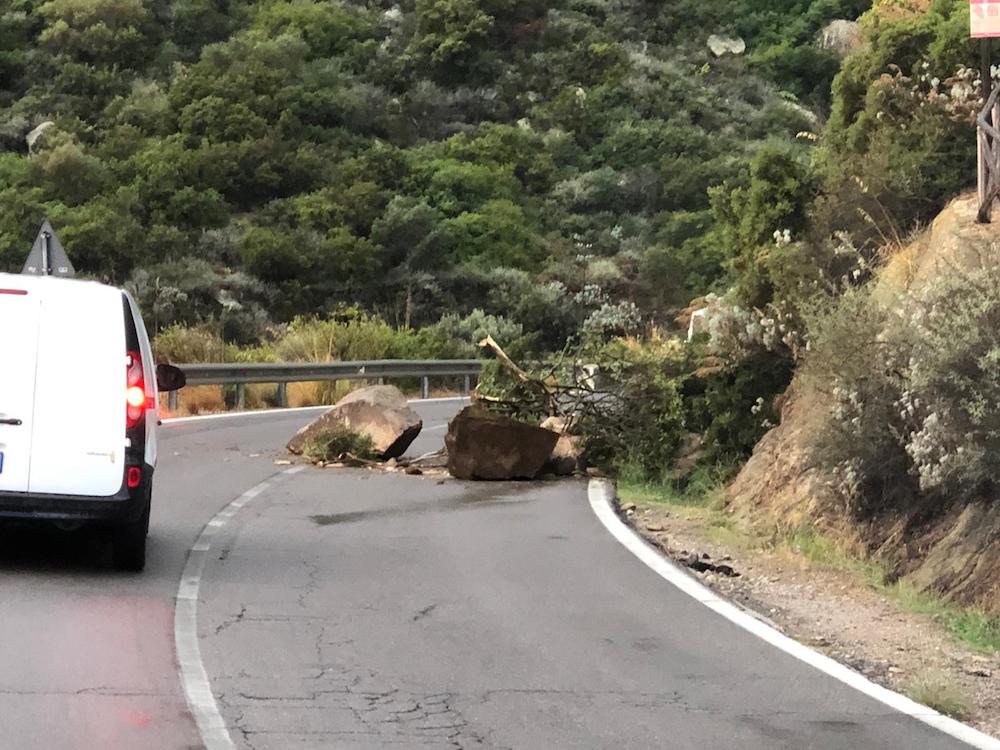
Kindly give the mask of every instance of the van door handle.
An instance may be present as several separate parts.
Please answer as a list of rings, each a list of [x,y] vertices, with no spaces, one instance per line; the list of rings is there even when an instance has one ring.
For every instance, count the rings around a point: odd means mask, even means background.
[[[22,419],[11,418],[9,419],[0,419],[0,425],[19,426],[23,424]]]

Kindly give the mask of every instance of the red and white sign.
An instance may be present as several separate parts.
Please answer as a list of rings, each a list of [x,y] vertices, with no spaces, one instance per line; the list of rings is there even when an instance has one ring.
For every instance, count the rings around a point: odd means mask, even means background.
[[[971,37],[978,38],[1000,37],[1000,0],[970,0]]]

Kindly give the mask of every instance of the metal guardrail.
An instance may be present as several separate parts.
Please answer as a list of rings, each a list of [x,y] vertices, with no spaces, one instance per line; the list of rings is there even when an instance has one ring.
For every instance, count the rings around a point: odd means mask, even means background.
[[[183,364],[177,365],[186,375],[188,385],[237,385],[236,409],[244,408],[245,402],[245,385],[260,383],[274,383],[278,385],[278,402],[281,407],[287,406],[287,383],[294,382],[353,380],[370,380],[382,382],[388,379],[417,377],[421,379],[422,398],[428,398],[431,377],[463,377],[464,393],[471,391],[471,379],[480,376],[483,360],[375,360],[364,361],[317,363],[279,363]],[[177,410],[177,392],[171,392],[168,398],[169,409]]]

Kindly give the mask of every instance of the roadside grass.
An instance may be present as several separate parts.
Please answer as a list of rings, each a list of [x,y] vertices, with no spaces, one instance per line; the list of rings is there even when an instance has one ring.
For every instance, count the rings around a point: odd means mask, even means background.
[[[952,605],[938,597],[920,591],[904,580],[883,586],[884,591],[905,610],[930,617],[942,624],[957,641],[981,653],[992,654],[1000,652],[1000,617],[972,608],[965,608]]]
[[[811,527],[800,529],[784,537],[777,542],[776,546],[794,554],[799,555],[810,563],[826,569],[855,575],[861,578],[869,585],[877,588],[882,587],[887,579],[888,571],[884,565],[876,561],[862,559],[849,553],[829,537]]]
[[[627,466],[620,471],[618,479],[618,493],[623,503],[633,502],[637,508],[650,507],[668,507],[690,520],[702,524],[709,539],[718,544],[740,549],[747,549],[759,546],[759,541],[749,530],[738,529],[736,520],[725,512],[723,490],[733,472],[723,468],[697,469],[687,481],[682,484],[672,480],[652,481],[642,476],[642,472]]]
[[[709,541],[743,551],[765,550],[799,560],[804,560],[810,565],[851,575],[880,592],[896,604],[901,610],[930,617],[943,626],[957,643],[984,654],[1000,653],[1000,618],[975,609],[952,605],[941,598],[921,591],[904,580],[892,581],[888,567],[876,560],[867,560],[852,554],[828,536],[811,527],[769,537],[725,512],[722,490],[732,473],[722,470],[699,469],[683,486],[671,481],[651,481],[626,466],[619,474],[618,491],[622,503],[634,503],[637,508],[667,507],[686,519],[701,524]],[[928,682],[920,687],[933,696],[934,682]],[[947,691],[942,689],[941,693],[947,698]]]
[[[926,672],[920,675],[907,686],[906,691],[910,698],[943,714],[958,719],[965,719],[969,714],[971,701],[965,691],[946,674],[939,672]]]

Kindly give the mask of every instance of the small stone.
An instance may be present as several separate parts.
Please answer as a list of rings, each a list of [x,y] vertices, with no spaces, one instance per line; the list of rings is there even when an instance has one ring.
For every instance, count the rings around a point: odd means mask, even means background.
[[[274,461],[274,464],[283,466],[287,465],[291,465],[292,462],[289,460],[283,459],[279,459]]]
[[[975,667],[973,668],[966,669],[966,673],[972,676],[986,678],[992,677],[992,671],[986,668],[982,667]]]
[[[397,462],[395,458],[390,458],[384,462],[384,467],[390,469],[396,468]]]
[[[655,533],[667,531],[662,525],[650,525],[646,527],[647,531]]]
[[[411,466],[407,466],[405,469],[405,473],[408,475],[422,475],[423,471],[419,467]]]
[[[634,512],[636,509],[636,505],[633,503],[626,503],[620,506],[622,511],[627,513],[630,512]]]

